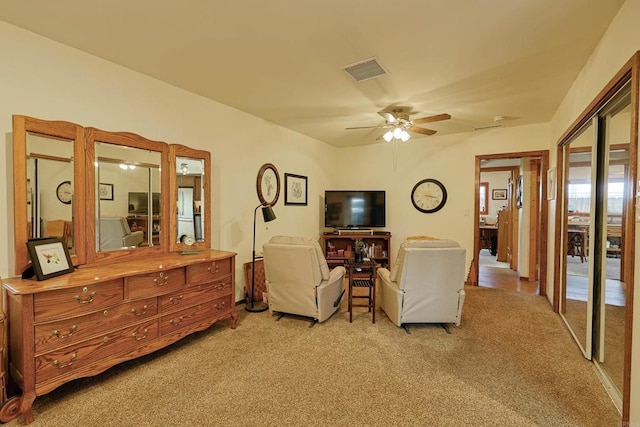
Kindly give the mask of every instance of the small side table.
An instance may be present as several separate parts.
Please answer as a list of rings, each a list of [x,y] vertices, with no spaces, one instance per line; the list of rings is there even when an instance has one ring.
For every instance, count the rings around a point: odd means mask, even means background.
[[[265,278],[264,261],[262,256],[256,256],[255,261],[255,276],[254,295],[253,297],[255,302],[259,302],[263,301],[263,294],[267,292],[266,287]],[[245,281],[246,285],[244,294],[247,299],[251,292],[252,272],[252,262],[245,262],[244,267]]]
[[[349,283],[348,308],[349,314],[349,321],[352,322],[352,317],[353,307],[367,307],[368,311],[372,313],[372,323],[375,323],[375,294],[376,275],[377,263],[372,260],[368,260],[356,263],[353,258],[348,260]],[[368,295],[353,295],[353,288],[368,288]],[[366,303],[356,304],[352,303],[354,299],[367,299]]]

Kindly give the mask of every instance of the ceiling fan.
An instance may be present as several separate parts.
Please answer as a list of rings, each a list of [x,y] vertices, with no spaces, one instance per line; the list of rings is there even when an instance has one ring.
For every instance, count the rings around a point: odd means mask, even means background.
[[[350,127],[346,130],[359,129],[376,128],[389,129],[381,138],[388,142],[394,139],[406,142],[410,137],[409,132],[427,135],[432,135],[436,133],[436,130],[429,129],[416,126],[416,125],[434,122],[451,119],[450,114],[441,114],[419,118],[412,120],[410,118],[410,113],[401,108],[396,108],[390,111],[380,111],[377,113],[385,119],[385,123],[377,126]]]

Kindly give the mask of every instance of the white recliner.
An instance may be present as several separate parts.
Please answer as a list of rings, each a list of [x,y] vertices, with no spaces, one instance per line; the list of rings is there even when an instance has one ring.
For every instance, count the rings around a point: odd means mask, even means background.
[[[453,323],[459,326],[465,297],[464,284],[466,250],[453,241],[432,239],[428,240],[408,240],[401,245],[396,258],[390,270],[383,268],[377,269],[380,305],[391,321],[398,326],[414,323]]]
[[[265,279],[268,295],[269,308],[272,313],[286,313],[309,317],[320,322],[327,320],[330,316],[338,310],[344,293],[343,279],[346,271],[344,267],[338,266],[330,271],[318,241],[308,238],[281,236],[275,236],[267,243],[263,245]]]
[[[137,247],[142,243],[144,236],[144,232],[140,230],[132,232],[125,217],[100,217],[100,248],[102,251],[118,249],[129,247]]]

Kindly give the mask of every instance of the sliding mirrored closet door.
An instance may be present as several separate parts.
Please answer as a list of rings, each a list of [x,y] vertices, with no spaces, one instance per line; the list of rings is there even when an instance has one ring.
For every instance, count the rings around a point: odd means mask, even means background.
[[[620,89],[567,144],[562,147],[564,163],[563,237],[565,254],[562,258],[562,294],[560,312],[585,356],[594,361],[616,404],[621,407],[624,378],[624,347],[627,285],[631,274],[631,254],[625,253],[625,237],[630,214],[631,186],[629,169],[631,116],[630,99],[630,83]]]

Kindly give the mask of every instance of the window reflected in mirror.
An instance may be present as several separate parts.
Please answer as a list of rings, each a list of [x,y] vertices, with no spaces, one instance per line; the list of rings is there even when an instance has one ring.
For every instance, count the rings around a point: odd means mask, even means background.
[[[484,215],[488,214],[488,200],[489,182],[481,182],[479,188],[479,211],[480,215]]]

